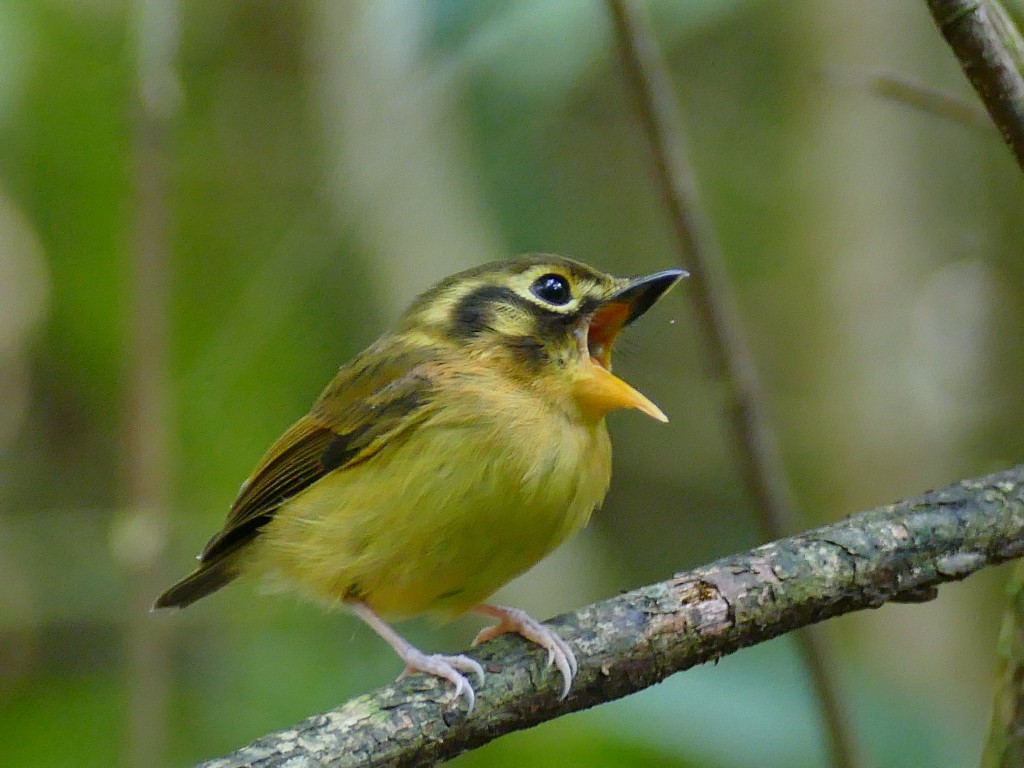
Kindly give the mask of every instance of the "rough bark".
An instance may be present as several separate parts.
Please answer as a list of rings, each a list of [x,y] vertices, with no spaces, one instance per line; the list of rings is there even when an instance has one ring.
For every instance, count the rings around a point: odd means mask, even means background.
[[[963,70],[982,100],[990,116],[1014,154],[1020,167],[1024,170],[1024,41],[1014,23],[1000,4],[994,0],[928,0],[928,6],[938,27],[959,61]]]
[[[559,702],[560,676],[545,669],[543,652],[514,637],[503,637],[467,652],[488,670],[487,682],[479,688],[476,710],[468,716],[438,680],[418,675],[358,697],[332,710],[263,738],[229,756],[204,763],[203,768],[273,768],[433,765],[505,734],[636,692],[690,667],[832,617],[893,602],[918,602],[936,597],[938,586],[1024,554],[1024,469],[1024,465],[985,477],[969,480],[750,550],[553,619],[550,624],[574,646],[581,666],[568,699]]]

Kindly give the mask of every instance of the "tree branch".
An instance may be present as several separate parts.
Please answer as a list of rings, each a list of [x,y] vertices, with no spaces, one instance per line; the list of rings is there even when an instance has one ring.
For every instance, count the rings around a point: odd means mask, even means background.
[[[989,476],[960,482],[949,487],[753,549],[559,617],[548,622],[575,647],[581,668],[568,698],[559,702],[560,676],[544,669],[544,653],[517,637],[504,636],[468,652],[489,672],[486,683],[478,689],[476,710],[469,716],[451,700],[451,691],[437,679],[419,674],[351,700],[338,708],[261,739],[231,755],[202,764],[204,768],[274,768],[431,765],[488,742],[504,734],[637,692],[677,672],[825,619],[891,602],[921,601],[936,597],[937,586],[1024,554],[1024,465]]]
[[[1024,171],[1024,42],[1014,23],[996,0],[928,0],[927,4],[938,27],[959,61],[965,73],[982,100],[992,120],[1013,152],[1020,167]]]

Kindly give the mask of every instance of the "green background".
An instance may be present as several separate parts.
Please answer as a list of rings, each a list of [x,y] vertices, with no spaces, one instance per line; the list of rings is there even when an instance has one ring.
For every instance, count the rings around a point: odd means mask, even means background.
[[[171,497],[164,519],[135,508],[128,435],[159,427],[132,420],[133,265],[138,245],[138,31],[175,32],[160,17],[140,22],[139,6],[115,0],[11,0],[0,4],[0,734],[0,764],[35,766],[184,765],[217,755],[390,680],[401,666],[384,644],[353,619],[240,584],[179,614],[145,614],[155,590],[187,570],[266,446],[309,405],[340,363],[371,341],[416,293],[452,271],[523,251],[554,251],[626,275],[672,266],[677,260],[641,133],[625,91],[604,6],[590,1],[274,2],[189,0],[169,7],[179,22],[174,67],[164,74],[168,129],[161,143],[168,256],[167,459],[161,474]],[[704,198],[720,241],[787,469],[808,526],[1018,462],[1023,452],[1024,180],[997,135],[884,99],[870,84],[877,73],[894,73],[975,100],[921,2],[667,1],[653,4],[654,28],[672,67]],[[757,543],[756,527],[725,440],[722,385],[711,381],[685,285],[632,328],[616,349],[617,369],[670,415],[668,427],[627,412],[609,418],[617,453],[612,492],[588,529],[500,595],[543,618]],[[455,764],[722,767],[820,766],[825,756],[816,710],[791,640],[784,638],[676,677],[629,699],[501,739]],[[840,618],[825,628],[862,750],[880,766],[975,765],[987,725],[1004,567],[943,588],[937,601]],[[461,649],[480,625],[469,619],[442,626],[414,620],[400,629],[424,649]],[[162,757],[130,757],[145,738]]]

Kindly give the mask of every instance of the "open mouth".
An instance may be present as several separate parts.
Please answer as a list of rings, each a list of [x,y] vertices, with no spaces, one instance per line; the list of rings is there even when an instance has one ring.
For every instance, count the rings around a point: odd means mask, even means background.
[[[605,370],[611,370],[611,354],[613,343],[623,328],[648,310],[670,287],[687,274],[684,270],[671,269],[634,279],[618,291],[596,310],[588,322],[578,333],[581,355],[588,357]]]
[[[580,324],[574,333],[580,356],[585,362],[575,374],[574,395],[583,412],[596,419],[614,409],[635,408],[660,421],[668,421],[663,412],[645,396],[611,373],[611,351],[616,338],[623,328],[649,309],[661,295],[686,274],[683,270],[673,269],[634,279],[605,300],[587,320]]]
[[[615,340],[630,318],[631,311],[629,304],[614,302],[605,305],[598,309],[580,333],[581,355],[589,356],[592,361],[606,370],[611,371],[611,352]]]

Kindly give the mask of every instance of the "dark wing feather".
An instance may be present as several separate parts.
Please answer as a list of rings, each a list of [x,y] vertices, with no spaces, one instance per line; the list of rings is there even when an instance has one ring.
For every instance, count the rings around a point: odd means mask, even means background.
[[[210,539],[200,556],[200,562],[206,562],[222,556],[251,540],[272,517],[273,513],[282,503],[310,485],[332,469],[322,459],[338,435],[309,416],[305,416],[282,435],[243,487],[232,507],[224,527]]]
[[[428,350],[401,346],[396,340],[383,339],[340,370],[309,413],[286,431],[271,447],[242,488],[221,531],[211,538],[201,555],[198,568],[164,592],[155,603],[153,608],[183,607],[219,589],[238,576],[234,554],[251,541],[272,518],[280,506],[328,474],[370,459],[388,444],[403,437],[430,415],[435,380]]]
[[[363,363],[366,358],[374,359],[370,349],[339,372],[309,413],[283,434],[268,451],[241,490],[230,511],[224,526],[209,542],[200,557],[201,562],[217,560],[250,541],[273,516],[278,507],[330,472],[367,460],[386,444],[422,421],[427,416],[433,382],[422,353],[391,356],[370,366]]]

